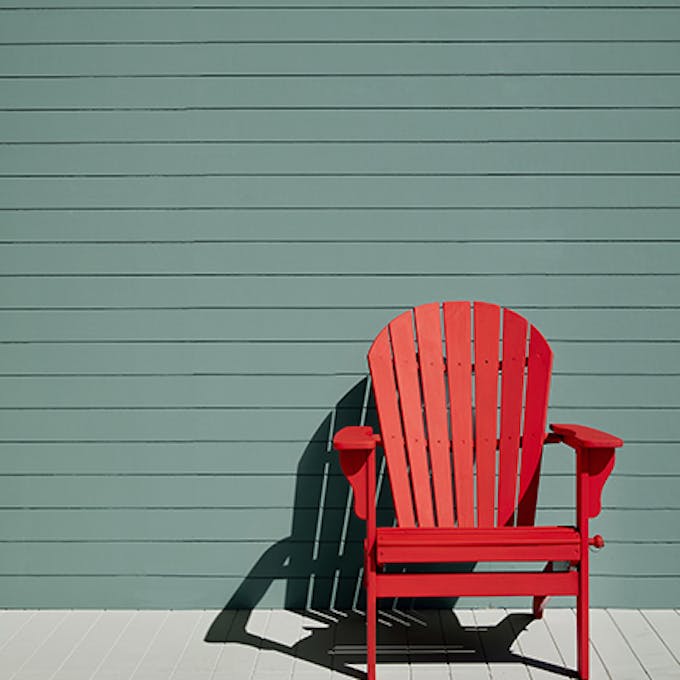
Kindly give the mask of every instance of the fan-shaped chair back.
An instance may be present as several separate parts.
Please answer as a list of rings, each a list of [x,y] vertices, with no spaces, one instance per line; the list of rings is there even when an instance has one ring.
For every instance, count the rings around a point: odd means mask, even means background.
[[[542,448],[544,444],[552,352],[545,338],[519,314],[489,303],[459,301],[421,305],[395,318],[379,334],[367,354],[398,525],[402,527],[482,527],[534,524]]]

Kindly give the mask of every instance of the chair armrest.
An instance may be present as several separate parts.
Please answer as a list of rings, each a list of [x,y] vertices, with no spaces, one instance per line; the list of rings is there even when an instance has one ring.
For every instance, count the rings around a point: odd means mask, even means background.
[[[600,449],[603,448],[607,449],[616,448],[623,446],[623,440],[611,434],[586,426],[571,424],[551,424],[550,429],[559,437],[561,441],[573,448]]]
[[[374,433],[370,426],[347,426],[336,433],[333,439],[333,446],[338,452],[353,451],[357,452],[375,450],[376,444],[380,443],[380,436]]]
[[[373,464],[373,478],[375,478],[375,449],[380,440],[379,436],[373,433],[372,427],[366,426],[347,426],[336,433],[333,439],[333,446],[339,453],[340,466],[354,493],[354,509],[357,516],[362,519],[367,520],[369,505],[369,495],[376,491],[371,489],[369,473]]]
[[[584,511],[589,518],[597,517],[601,510],[601,496],[603,488],[614,467],[615,461],[615,449],[623,445],[623,440],[611,434],[589,427],[571,424],[551,424],[550,427],[553,432],[562,442],[576,450],[577,458],[578,484],[585,484],[587,503],[579,512]]]

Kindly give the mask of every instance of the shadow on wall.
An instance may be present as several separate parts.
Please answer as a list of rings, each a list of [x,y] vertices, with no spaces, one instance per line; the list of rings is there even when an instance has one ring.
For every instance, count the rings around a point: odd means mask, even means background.
[[[369,396],[368,380],[364,378],[345,394],[319,426],[308,443],[297,466],[291,533],[265,551],[226,604],[225,609],[257,608],[274,581],[283,580],[285,584],[284,608],[293,610],[312,609],[350,609],[357,606],[357,599],[361,591],[362,553],[361,544],[364,534],[364,523],[354,515],[351,505],[351,490],[341,471],[337,456],[331,447],[333,434],[346,425],[362,423],[372,424],[366,416],[375,412],[368,402]],[[390,499],[382,499],[381,519],[388,524],[391,520],[383,509],[390,506]]]
[[[364,602],[362,585],[364,524],[353,512],[351,490],[342,472],[332,445],[333,434],[347,425],[370,425],[378,429],[369,381],[365,377],[344,395],[314,433],[298,464],[291,534],[268,548],[254,565],[207,631],[204,641],[215,643],[238,643],[293,656],[321,667],[334,668],[351,677],[362,678],[366,675],[350,665],[365,662]],[[430,600],[418,599],[419,612],[412,611],[414,600],[381,600],[379,654],[381,662],[404,661],[407,647],[413,655],[412,637],[414,628],[432,628],[427,622],[434,616],[439,624],[435,627],[447,639],[431,640],[418,657],[424,661],[444,661],[456,652],[467,661],[490,659],[501,661],[519,660],[529,664],[540,663],[519,657],[508,650],[515,639],[531,620],[530,615],[512,614],[497,625],[482,631],[463,628],[452,610],[456,598]],[[265,637],[248,626],[251,611],[258,606],[273,583],[279,580],[285,581],[284,609],[303,614],[306,624],[302,636],[287,635],[287,641]],[[394,512],[384,460],[380,456],[378,466],[378,526],[394,524]],[[460,564],[453,567],[462,571],[471,571],[475,564]],[[564,675],[565,669],[551,669]]]

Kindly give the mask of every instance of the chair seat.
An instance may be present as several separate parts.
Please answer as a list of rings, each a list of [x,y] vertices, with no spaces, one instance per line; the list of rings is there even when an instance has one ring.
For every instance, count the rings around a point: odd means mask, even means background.
[[[377,528],[377,561],[379,565],[389,564],[503,561],[571,561],[580,559],[580,535],[574,527],[556,526],[524,527],[471,528],[415,528],[381,527]]]

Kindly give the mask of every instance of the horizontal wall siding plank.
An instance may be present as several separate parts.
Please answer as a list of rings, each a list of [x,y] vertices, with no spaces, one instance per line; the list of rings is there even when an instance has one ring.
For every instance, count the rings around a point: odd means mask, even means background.
[[[123,575],[148,574],[161,574],[167,576],[181,576],[186,573],[204,576],[245,578],[255,563],[271,545],[266,542],[250,542],[239,544],[220,542],[209,542],[202,544],[200,552],[196,550],[196,544],[189,542],[150,543],[100,542],[63,544],[53,542],[49,543],[32,543],[2,544],[5,555],[0,576],[15,574],[36,575],[48,571],[55,576],[81,572],[83,564],[91,565],[90,574],[94,576],[116,573]],[[287,578],[309,578],[313,563],[312,559],[313,541],[290,544],[288,551],[293,556],[289,567],[284,570]],[[352,543],[346,559],[347,566],[357,569],[361,562],[360,543]],[[282,574],[281,563],[268,563],[259,575],[262,578],[280,578]],[[673,555],[677,551],[654,545],[650,549],[660,555]],[[52,553],[52,559],[49,565],[42,564],[40,554],[47,549]]]
[[[84,512],[76,510],[56,510],[2,511],[2,518],[8,524],[4,540],[61,540],[65,541],[89,539],[100,540],[182,540],[189,541],[213,540],[242,541],[248,540],[265,541],[275,541],[288,535],[291,528],[292,512],[274,508],[262,508],[255,511],[251,509],[171,510],[104,510]],[[301,510],[295,513],[301,526],[309,528],[313,532],[317,514],[316,510]],[[334,511],[336,519],[344,515],[344,511]]]
[[[126,344],[96,345],[55,345],[47,353],[43,347],[32,345],[5,345],[0,353],[0,373],[4,375],[48,375],[69,374],[92,375],[119,374],[144,376],[170,374],[191,374],[314,375],[332,375],[351,373],[358,377],[367,373],[366,356],[354,343],[308,344],[280,344],[274,354],[270,345],[246,342],[228,351],[217,345],[185,345],[159,344],[155,346],[146,345],[137,347]],[[673,357],[680,355],[680,347],[668,346],[663,348]],[[628,359],[625,355],[621,360],[624,367]]]
[[[138,345],[126,343],[92,344],[53,344],[48,350],[41,344],[6,344],[0,353],[0,374],[3,378],[26,376],[48,378],[89,376],[93,378],[113,376],[150,377],[202,375],[219,376],[249,375],[254,376],[317,376],[330,377],[351,373],[357,380],[368,373],[364,348],[356,343],[280,343],[274,353],[269,343],[244,342],[230,344],[228,349],[218,344],[163,343]],[[680,343],[657,344],[652,347],[644,343],[613,343],[551,343],[555,354],[553,389],[560,379],[556,376],[634,376],[651,377],[659,375],[670,377],[669,366],[680,366]]]
[[[0,270],[3,275],[34,275],[171,274],[191,275],[228,274],[302,275],[306,274],[341,275],[361,274],[403,276],[443,274],[496,274],[502,261],[503,274],[547,273],[554,274],[628,274],[673,274],[680,255],[680,243],[648,243],[632,249],[628,243],[584,243],[534,244],[530,250],[522,243],[453,243],[449,244],[409,243],[367,243],[358,248],[356,244],[280,243],[265,243],[147,244],[68,245],[20,244],[0,245]]]
[[[22,0],[20,5],[14,0],[0,0],[0,10],[13,11],[20,9],[39,9],[43,11],[62,11],[72,9],[95,12],[113,7],[137,11],[157,10],[159,17],[163,11],[175,8],[184,9],[195,8],[244,9],[242,0],[202,0],[201,5],[194,5],[186,0],[146,0],[142,6],[135,0],[117,0],[115,6],[108,0],[64,0],[58,3],[44,4],[44,0]],[[296,5],[291,5],[290,0],[260,0],[253,8],[265,13],[269,8],[298,9],[338,9],[343,8],[354,11],[365,9],[374,10],[378,9],[389,10],[401,9],[411,12],[414,8],[412,0],[373,0],[370,4],[358,5],[355,0],[297,0]],[[619,10],[640,8],[640,0],[599,0],[595,8],[600,9],[610,8]],[[520,10],[546,7],[546,0],[505,0],[502,8]],[[470,0],[429,0],[422,9],[451,8],[470,8]],[[571,10],[575,8],[588,9],[589,5],[568,0],[552,0],[549,6],[559,9]],[[498,0],[478,0],[475,4],[478,9],[495,12],[499,7]],[[675,0],[655,0],[654,5],[649,8],[673,8],[676,4]]]
[[[603,535],[605,539],[614,542],[677,542],[677,522],[679,514],[677,510],[648,509],[644,511],[637,510],[627,510],[610,508],[591,522],[591,532]],[[574,522],[573,514],[563,510],[538,509],[537,514],[536,524],[550,525],[569,524]]]
[[[367,9],[359,13],[333,9],[305,10],[270,9],[266,12],[243,9],[224,10],[216,8],[199,12],[188,9],[175,9],[161,13],[156,10],[137,10],[131,22],[127,9],[101,9],[95,13],[71,10],[49,12],[17,11],[6,14],[0,27],[0,42],[47,42],[132,40],[136,41],[279,40],[339,41],[344,40],[421,40],[425,39],[456,40],[532,40],[539,34],[546,40],[588,39],[593,40],[676,39],[680,20],[677,11],[663,9],[652,12],[642,9],[617,12],[606,10],[574,10],[558,12],[548,8],[532,9],[519,12],[499,9],[494,12],[465,8],[422,11],[391,11]]]
[[[639,163],[644,164],[644,152],[657,151],[658,142],[678,141],[677,109],[646,110],[644,116],[634,109],[602,110],[435,110],[288,110],[88,111],[0,111],[0,145],[23,144],[35,148],[3,149],[3,153],[83,153],[89,149],[49,149],[50,144],[94,145],[101,154],[101,146],[110,143],[126,143],[125,152],[140,152],[136,145],[152,157],[169,153],[153,144],[178,145],[169,149],[177,155],[192,151],[192,157],[183,156],[185,171],[189,161],[219,154],[223,167],[236,171],[254,166],[264,151],[272,156],[277,168],[283,154],[289,155],[290,172],[305,159],[308,171],[324,162],[324,155],[333,151],[341,164],[349,150],[341,144],[354,142],[351,151],[358,155],[352,167],[359,172],[371,154],[385,154],[382,159],[384,165],[401,151],[402,166],[413,167],[426,151],[461,162],[455,155],[467,150],[468,162],[481,163],[485,157],[478,144],[459,147],[463,142],[512,142],[519,159],[524,148],[535,152],[543,149],[527,142],[581,142],[580,151],[594,151],[583,147],[583,139],[589,143],[608,142],[595,147],[604,155],[626,149],[640,155]],[[677,146],[660,149],[660,160],[672,153],[677,161]],[[331,155],[322,167],[341,170]],[[497,144],[495,159],[508,146]],[[276,147],[282,142],[297,143],[294,147]],[[412,144],[430,142],[425,149]],[[256,156],[249,164],[245,152]],[[559,150],[568,152],[572,147],[562,145]],[[636,147],[626,147],[626,142],[636,142]],[[398,142],[409,143],[408,147],[399,147]],[[258,146],[273,141],[263,149]]]
[[[307,240],[332,243],[377,241],[387,243],[394,241],[421,242],[510,241],[517,240],[534,244],[546,241],[571,242],[627,241],[634,244],[651,240],[678,242],[677,210],[660,208],[635,210],[574,208],[567,210],[535,208],[499,211],[491,209],[461,210],[456,212],[425,210],[404,211],[388,209],[356,211],[332,210],[284,211],[275,214],[268,210],[231,211],[227,220],[224,213],[198,210],[119,211],[114,206],[111,210],[53,211],[4,212],[0,230],[0,240],[17,242],[42,240],[52,242],[75,240],[104,243],[151,241],[155,242],[176,241],[187,243],[208,239],[212,241],[281,242]],[[117,157],[111,167],[115,167],[122,157]]]
[[[142,380],[128,377],[88,378],[2,378],[3,385],[9,394],[0,397],[0,408],[60,407],[101,408],[189,407],[234,407],[239,408],[294,407],[299,406],[304,408],[331,405],[354,387],[361,378],[353,375],[339,376],[271,376],[265,374],[258,376],[190,376],[146,377]],[[654,384],[662,393],[666,390],[663,380],[656,376],[646,382],[658,381]],[[613,378],[610,384],[612,398],[620,384]],[[586,391],[590,384],[576,379],[577,390],[581,383]],[[644,389],[644,378],[632,382]]]
[[[225,178],[217,177],[187,178],[42,178],[30,180],[0,177],[0,198],[6,210],[22,209],[35,210],[55,208],[73,209],[117,206],[121,208],[270,208],[321,207],[366,208],[390,206],[394,209],[490,207],[502,208],[528,207],[679,207],[680,177],[546,177],[536,178],[512,177],[372,177],[368,178],[315,176],[302,178],[290,177]]]
[[[203,577],[227,577],[246,578],[250,570],[271,545],[266,542],[250,542],[238,544],[215,541],[202,544],[200,552],[192,542],[140,543],[99,541],[90,543],[3,543],[3,562],[0,576],[39,575],[65,576],[82,573],[83,565],[89,565],[88,576],[101,576],[116,574],[130,576],[146,574],[180,577],[187,574]],[[648,559],[641,559],[640,552],[631,544],[608,543],[606,548],[592,557],[591,567],[594,577],[605,575],[636,577],[665,576],[680,576],[673,567],[680,564],[680,543],[649,543],[644,548]],[[257,577],[276,579],[284,576],[288,578],[308,578],[319,565],[313,561],[313,541],[298,543],[289,542],[287,550],[291,563],[283,570],[275,560],[262,564]],[[360,541],[347,544],[344,555],[339,553],[337,544],[324,544],[323,550],[334,551],[344,576],[349,576],[352,570],[357,573],[362,561]],[[333,576],[334,566],[317,575],[326,578]],[[42,552],[50,550],[50,563],[46,565],[42,560]]]
[[[375,335],[394,315],[392,309],[272,309],[266,314],[256,309],[207,310],[115,310],[56,311],[0,311],[0,342],[49,341],[157,341],[161,340],[216,341],[291,340],[320,341],[357,340],[368,344]],[[549,340],[576,341],[664,341],[675,342],[680,335],[680,316],[672,309],[534,309],[527,316]]]
[[[295,471],[301,474],[318,475],[324,464],[332,457],[330,417],[325,426],[318,429],[315,442],[286,441],[225,443],[221,442],[167,443],[68,443],[0,444],[4,474],[48,474],[147,475],[184,474],[226,476],[224,475],[291,474]],[[645,445],[645,452],[659,448],[658,460],[662,470],[667,470],[674,460],[665,449],[675,445]],[[651,453],[650,461],[656,457]]]
[[[89,475],[129,477],[139,475],[162,477],[168,475],[200,476],[257,475],[288,475],[319,476],[326,463],[333,463],[334,457],[330,444],[331,434],[331,417],[321,423],[312,442],[283,441],[261,442],[117,443],[0,443],[0,455],[3,461],[3,475]],[[625,447],[617,456],[614,476],[680,476],[680,458],[676,455],[677,443],[648,442],[644,443],[626,442]],[[575,458],[571,450],[563,446],[546,447],[542,467],[547,475],[575,475]]]
[[[17,492],[10,491],[3,509],[33,508],[112,509],[229,509],[253,507],[253,494],[268,494],[270,507],[291,509],[295,480],[281,476],[267,476],[255,478],[215,478],[210,481],[200,479],[159,477],[150,477],[116,478],[70,477],[66,478],[4,478],[0,483],[3,489],[10,489],[12,479],[16,482]],[[41,498],[33,493],[43,491],[45,496]],[[23,505],[19,499],[24,496]]]
[[[303,609],[307,605],[320,607],[331,602],[339,609],[351,609],[356,604],[357,579],[342,580],[334,599],[334,579],[320,579],[311,588],[308,579],[275,580],[269,579],[254,579],[243,586],[241,577],[198,577],[190,575],[178,577],[142,576],[96,577],[75,575],[58,577],[32,577],[28,576],[0,577],[0,588],[7,593],[5,606],[9,608],[78,608],[221,609],[229,600],[234,608],[249,608],[255,606],[266,608],[280,608],[283,601],[294,609]],[[677,578],[665,579],[655,576],[645,577],[607,576],[591,577],[591,607],[612,607],[625,598],[631,607],[664,608],[672,597],[675,602],[680,594]],[[462,607],[488,607],[492,604],[497,607],[530,606],[526,598],[497,598],[482,600],[461,600]],[[566,600],[566,606],[573,606],[573,600]]]
[[[95,411],[0,411],[1,441],[109,441],[113,442],[128,441],[146,442],[163,441],[230,441],[235,442],[254,441],[295,441],[305,444],[327,416],[328,409],[321,406],[316,409],[304,410],[294,409],[284,410],[173,410]],[[677,435],[680,440],[680,427]]]
[[[680,384],[680,375],[655,376],[651,377],[641,376],[611,376],[591,377],[587,375],[577,376],[555,376],[552,383],[551,402],[555,407],[580,405],[587,408],[617,407],[668,408],[680,407],[680,396],[677,391]]]
[[[651,477],[655,478],[666,475],[676,479],[680,474],[680,461],[674,458],[673,448],[676,444],[655,442],[638,442],[629,440],[623,445],[626,447],[617,451],[613,476],[640,479],[644,477]],[[565,445],[545,446],[542,465],[542,474],[551,475],[575,475],[576,460],[573,450]],[[598,421],[598,413],[594,410],[589,421],[597,427]],[[549,422],[556,422],[551,415]]]
[[[4,541],[80,541],[85,540],[108,541],[202,541],[277,541],[290,535],[293,519],[295,534],[306,537],[315,534],[318,511],[309,509],[300,509],[294,513],[277,508],[242,509],[185,509],[163,510],[109,509],[82,511],[69,509],[61,510],[1,510],[2,517],[7,525]],[[593,524],[593,530],[601,533],[612,541],[677,542],[677,521],[680,513],[676,510],[655,509],[646,511],[610,509]],[[558,523],[567,524],[573,521],[573,514],[564,510],[543,510],[538,511],[537,524],[553,525]],[[326,510],[324,522],[340,533],[344,522],[345,510]]]
[[[104,476],[78,475],[61,477],[37,475],[25,476],[0,475],[0,509],[41,508],[63,509],[68,508],[100,509],[105,508],[170,509],[261,508],[265,497],[268,507],[299,510],[319,507],[342,510],[348,506],[349,489],[335,462],[335,474],[327,480],[322,503],[322,475],[297,478],[293,475],[209,476]],[[631,477],[618,475],[611,478],[603,495],[604,509],[645,510],[651,505],[661,508],[680,511],[677,489],[680,476]],[[542,478],[539,495],[539,508],[572,510],[575,506],[575,475],[552,475]]]
[[[362,380],[360,375],[260,375],[123,376],[61,377],[2,377],[3,388],[0,392],[0,409],[39,409],[62,408],[88,409],[107,408],[133,409],[138,408],[298,408],[330,407]],[[578,375],[562,375],[554,377],[550,403],[555,407],[608,408],[680,409],[679,376],[677,372],[671,375],[633,376],[610,375],[600,376]]]
[[[3,474],[10,476],[43,475],[60,477],[88,475],[92,477],[156,477],[177,476],[189,479],[206,476],[223,477],[233,475],[289,475],[297,468],[300,475],[318,475],[329,455],[330,443],[317,442],[305,445],[297,442],[241,443],[154,443],[132,444],[117,443],[45,444],[0,444],[5,465]],[[653,449],[659,449],[660,469],[668,469],[664,461],[672,462],[659,444]]]
[[[47,45],[0,45],[0,75],[77,75],[118,76],[122,74],[170,75],[175,74],[299,74],[378,73],[383,74],[454,73],[663,73],[676,71],[680,50],[678,43],[611,43],[604,40],[599,43],[574,44],[564,43],[535,43],[357,44],[350,46],[335,43],[317,44],[205,44]]]
[[[314,408],[201,409],[171,408],[161,409],[53,410],[0,410],[0,441],[11,442],[188,442],[267,442],[296,441],[304,445],[326,420],[330,405],[320,405]],[[680,424],[677,409],[591,409],[557,407],[549,409],[549,422],[578,422],[616,433],[625,440],[652,442],[680,442]],[[344,424],[359,424],[360,410],[356,408],[340,411],[337,419]]]
[[[386,121],[386,112],[376,115],[383,140],[396,138],[396,142],[364,143],[360,140],[369,124],[366,120],[353,128],[330,127],[335,116],[324,112],[316,115],[325,120],[315,126],[325,128],[313,135],[308,131],[299,135],[308,142],[279,135],[278,139],[291,140],[289,144],[260,142],[252,133],[231,138],[222,132],[217,140],[233,139],[233,143],[191,142],[189,136],[197,128],[191,123],[184,139],[176,143],[151,144],[140,142],[125,144],[76,143],[68,144],[15,144],[2,146],[3,174],[36,177],[44,175],[115,175],[197,175],[306,174],[385,174],[532,174],[538,176],[556,174],[673,174],[679,171],[680,144],[666,126],[652,123],[637,136],[622,140],[620,125],[612,124],[597,133],[601,141],[545,141],[549,132],[552,139],[566,139],[564,128],[543,131],[534,125],[525,139],[534,140],[540,135],[544,141],[527,141],[442,143],[422,140],[434,138],[429,113],[410,129],[391,130],[389,120],[402,117],[394,110]],[[460,140],[461,129],[443,122],[439,138]],[[193,228],[203,234],[209,231],[210,217],[206,214]],[[601,234],[612,228],[600,219],[590,233]],[[150,215],[140,227],[152,235],[154,222]],[[286,225],[286,232],[305,233],[303,221],[299,226]],[[263,223],[261,231],[251,234],[252,238],[267,239],[267,226]],[[513,228],[513,216],[503,215],[503,223],[507,232]],[[498,138],[498,132],[479,130],[477,137]],[[426,237],[431,219],[424,214],[422,237]],[[53,135],[50,121],[39,131],[39,135]],[[76,213],[67,227],[73,230],[82,218]],[[337,117],[353,119],[355,112],[343,111]],[[238,223],[228,227],[227,234],[238,234]],[[549,239],[553,235],[546,224],[541,236]],[[269,116],[285,117],[287,112],[271,112]],[[129,139],[135,128],[120,132]],[[92,240],[101,228],[86,233]],[[315,238],[324,238],[322,230],[316,228]],[[373,222],[367,229],[380,236]],[[334,232],[335,238],[348,238],[341,232]],[[17,219],[13,220],[2,227],[7,231]],[[580,136],[592,133],[581,127]],[[636,116],[638,120],[646,121],[647,117]],[[299,112],[295,112],[302,119],[308,118]],[[252,142],[237,142],[247,138]],[[625,222],[618,228],[626,229]],[[327,215],[324,221],[334,219]]]
[[[58,477],[0,477],[0,507],[82,508],[167,508],[259,508],[266,497],[268,506],[289,509],[293,507],[296,482],[295,476],[278,475],[194,477],[156,476],[152,474],[147,476],[125,477],[94,477],[90,476]],[[317,494],[310,494],[297,509],[318,507],[321,477],[302,480],[312,489],[317,489]],[[347,486],[341,478],[334,479],[334,485],[344,489],[345,502],[348,495]],[[340,504],[336,501],[332,506],[343,509],[347,502]]]
[[[645,510],[652,506],[674,510],[680,510],[680,504],[677,494],[677,487],[680,480],[679,476],[643,476],[645,477],[615,475],[609,479],[602,496],[603,513],[612,509]],[[539,492],[539,507],[547,508],[568,509],[575,508],[575,498],[576,484],[574,475],[560,475],[558,476],[545,476],[541,481]],[[618,459],[628,455],[627,451],[619,453]]]
[[[581,308],[678,307],[677,273],[671,270],[666,274],[651,272],[646,275],[632,275],[621,271],[605,276],[592,271],[585,275],[554,272],[551,266],[543,266],[540,271],[516,273],[492,272],[473,274],[469,271],[455,272],[447,264],[445,272],[416,274],[410,276],[374,275],[369,270],[363,274],[317,275],[272,275],[268,273],[233,275],[223,267],[212,275],[181,271],[174,275],[67,275],[51,276],[45,272],[32,275],[5,275],[0,286],[0,306],[7,310],[95,310],[110,312],[139,308],[212,310],[213,315],[222,311],[247,307],[262,310],[280,308],[323,309],[330,313],[339,308],[370,309],[381,315],[387,310],[398,312],[425,301],[455,299],[497,300],[529,317],[536,307],[564,310],[564,315]],[[363,360],[371,338],[367,336],[356,357]],[[639,357],[641,365],[656,360],[653,354],[645,353]],[[626,289],[626,299],[622,300],[621,289]],[[644,245],[638,243],[635,247],[644,252]],[[668,244],[668,250],[673,251],[676,244]],[[309,262],[300,262],[300,267],[309,266]]]
[[[413,106],[414,101],[429,106],[479,106],[486,107],[529,106],[578,106],[639,107],[680,106],[679,75],[560,76],[422,76],[310,77],[263,77],[233,78],[221,77],[191,78],[123,77],[112,79],[90,78],[10,78],[0,79],[0,101],[11,102],[13,108],[170,107],[203,106],[271,108],[280,106],[313,107],[342,107],[361,106],[380,107]],[[672,27],[673,38],[677,38],[677,28]]]

